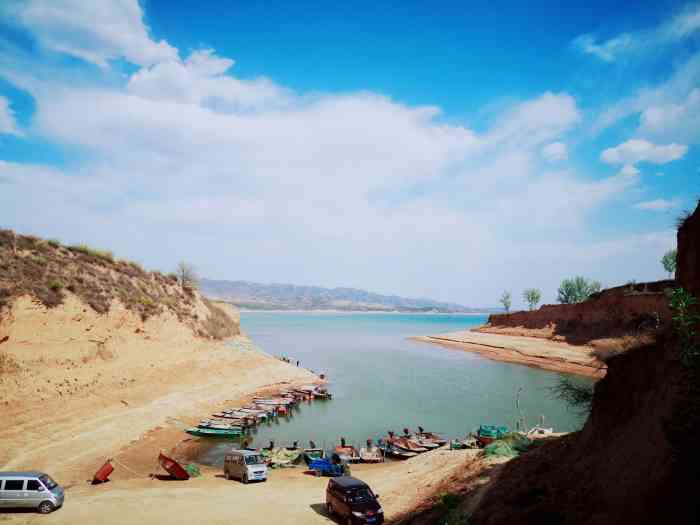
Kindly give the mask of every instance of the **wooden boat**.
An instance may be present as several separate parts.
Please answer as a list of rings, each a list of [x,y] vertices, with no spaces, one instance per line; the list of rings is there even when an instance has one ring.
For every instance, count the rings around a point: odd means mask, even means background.
[[[217,429],[219,428],[205,428],[193,427],[185,430],[186,433],[199,437],[207,437],[230,438],[236,438],[241,436],[243,432],[241,428]]]
[[[307,448],[303,450],[302,457],[308,466],[313,460],[325,458],[325,452],[322,448]]]
[[[165,455],[164,453],[160,452],[159,457],[159,463],[162,468],[167,471],[170,475],[176,479],[181,480],[188,480],[190,476],[186,470],[175,460]]]
[[[486,425],[481,425],[478,430],[476,434],[477,439],[482,447],[490,444],[504,436],[508,432],[508,428],[504,426]]]
[[[427,439],[422,436],[418,434],[412,434],[408,428],[404,428],[404,433],[402,437],[407,439],[419,446],[430,450],[438,448],[441,445],[439,445],[431,440]]]
[[[405,450],[405,451],[421,453],[422,452],[426,452],[429,448],[422,447],[412,440],[405,437],[396,437],[393,432],[389,431],[388,436],[386,439],[387,442],[397,448]]]
[[[340,445],[336,446],[334,450],[338,455],[342,457],[350,463],[359,462],[361,459],[358,450],[354,446],[346,444],[345,438],[341,438],[341,442]]]
[[[97,484],[106,482],[108,479],[110,474],[113,472],[114,468],[111,463],[111,459],[107,459],[105,463],[97,470],[93,477],[92,484]]]
[[[425,431],[422,426],[418,426],[418,431],[417,435],[423,438],[431,441],[441,446],[447,444],[447,439],[446,439],[438,434],[431,432]]]
[[[239,425],[229,424],[231,423],[220,422],[209,420],[201,420],[197,426],[197,428],[213,429],[226,430],[234,430],[243,431],[243,427]]]
[[[397,447],[390,443],[386,443],[383,451],[384,455],[397,459],[401,459],[402,460],[417,456],[419,453],[405,450]]]
[[[384,457],[380,448],[373,444],[371,439],[368,439],[366,443],[366,447],[360,448],[359,454],[360,458],[363,463],[379,463],[384,461]]]

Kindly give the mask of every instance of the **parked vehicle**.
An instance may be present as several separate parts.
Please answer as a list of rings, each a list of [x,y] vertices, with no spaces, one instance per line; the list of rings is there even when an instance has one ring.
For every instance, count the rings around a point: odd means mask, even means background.
[[[65,499],[64,489],[57,484],[50,476],[42,472],[33,471],[25,472],[0,472],[0,508],[36,508],[38,512],[45,514],[49,513],[62,506]]]
[[[384,522],[384,515],[382,507],[377,500],[379,496],[374,494],[368,485],[361,480],[348,476],[341,476],[329,480],[326,491],[326,502],[327,510],[330,515],[338,515],[350,525],[359,524],[380,524]]]
[[[387,442],[384,447],[383,450],[384,455],[397,459],[408,459],[416,456],[419,454],[416,452],[408,451],[404,449],[397,447],[392,444]]]
[[[324,458],[313,459],[308,465],[310,470],[314,472],[317,477],[326,476],[334,477],[341,476],[345,473],[345,466],[338,456],[338,460],[334,462],[330,459]]]
[[[245,484],[251,481],[267,481],[267,467],[262,457],[257,451],[245,450],[232,450],[225,456],[224,465],[224,475],[227,480],[234,479],[238,479]]]

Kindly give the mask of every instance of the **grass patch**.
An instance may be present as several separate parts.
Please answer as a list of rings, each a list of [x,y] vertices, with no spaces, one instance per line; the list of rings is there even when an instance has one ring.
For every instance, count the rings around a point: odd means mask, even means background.
[[[48,288],[54,292],[60,292],[64,287],[63,283],[57,280],[53,280],[49,282],[48,287]]]
[[[69,249],[74,252],[79,253],[100,259],[110,262],[114,262],[115,261],[113,253],[112,251],[94,249],[86,244],[82,243],[82,244],[70,246]]]

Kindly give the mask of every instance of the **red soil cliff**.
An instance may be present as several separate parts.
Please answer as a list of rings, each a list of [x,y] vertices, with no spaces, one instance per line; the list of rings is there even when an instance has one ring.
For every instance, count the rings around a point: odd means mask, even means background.
[[[658,523],[671,521],[675,524],[700,524],[700,366],[685,366],[680,360],[681,348],[674,330],[668,326],[659,331],[656,343],[634,349],[609,359],[607,376],[597,383],[590,415],[582,431],[548,443],[508,463],[493,488],[487,493],[469,522],[471,525],[536,523],[589,525]],[[700,206],[678,231],[678,284],[698,295],[700,291],[700,271],[697,253],[700,236]]]
[[[659,325],[669,323],[671,317],[665,289],[675,287],[675,281],[668,280],[648,283],[637,283],[604,290],[580,304],[544,305],[536,311],[524,311],[507,314],[491,314],[487,325],[474,330],[481,332],[531,336],[565,340],[573,344],[584,344],[596,339],[633,335]]]

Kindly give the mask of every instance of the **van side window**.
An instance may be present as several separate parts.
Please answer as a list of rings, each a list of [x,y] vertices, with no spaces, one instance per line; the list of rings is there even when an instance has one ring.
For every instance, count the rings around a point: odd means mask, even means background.
[[[28,480],[27,482],[27,486],[26,490],[29,491],[39,491],[43,489],[40,484],[38,480]]]
[[[4,490],[23,490],[24,480],[17,480],[11,479],[13,480],[6,480]]]

